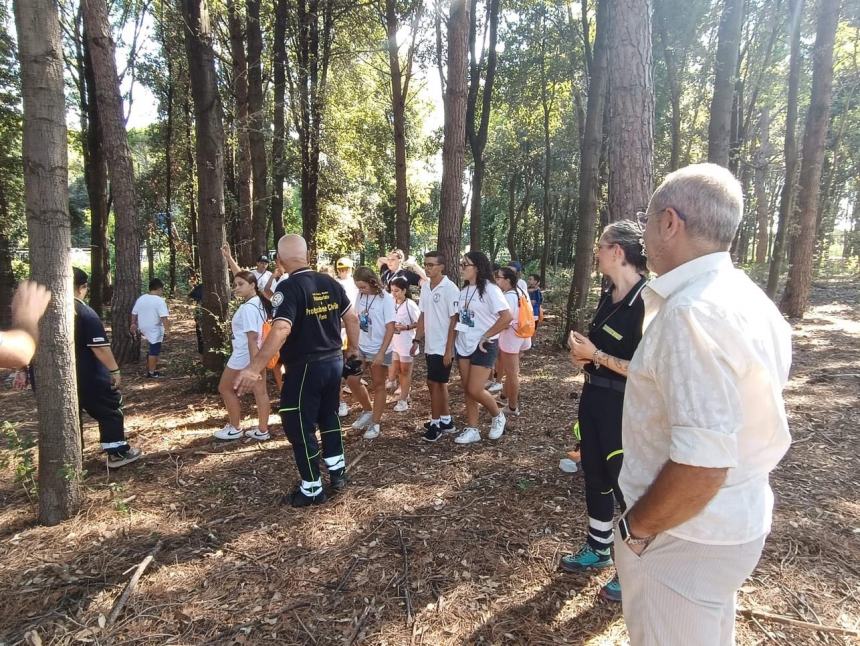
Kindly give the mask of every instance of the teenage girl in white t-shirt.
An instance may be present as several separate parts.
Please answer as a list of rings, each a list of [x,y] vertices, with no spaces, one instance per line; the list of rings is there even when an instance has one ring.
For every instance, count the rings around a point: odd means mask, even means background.
[[[394,407],[394,412],[405,412],[409,407],[409,395],[411,386],[413,363],[413,351],[418,351],[412,342],[415,337],[418,318],[420,317],[420,311],[417,304],[408,297],[409,283],[404,277],[396,277],[388,284],[395,303],[395,334],[391,345],[393,352],[393,365],[399,382],[400,392],[399,400]]]
[[[479,405],[483,406],[493,417],[489,434],[490,439],[499,439],[504,432],[506,420],[493,396],[484,388],[498,353],[498,334],[509,326],[512,318],[506,301],[501,291],[494,283],[492,266],[486,255],[480,252],[471,251],[466,253],[459,264],[464,286],[460,293],[458,322],[455,327],[455,347],[461,379],[465,393],[467,427],[454,439],[457,444],[466,444],[481,441],[481,436],[477,427],[478,421]]]
[[[365,366],[370,365],[373,391],[373,399],[372,403],[367,389],[361,382],[361,375],[348,376],[347,383],[351,391],[362,407],[362,413],[351,427],[357,430],[366,429],[364,439],[373,439],[379,436],[380,424],[386,404],[386,378],[388,367],[392,362],[392,353],[390,347],[395,331],[395,306],[393,296],[384,289],[376,273],[368,267],[358,267],[354,273],[354,279],[359,291],[357,306],[360,327],[359,346],[360,354]]]
[[[531,339],[517,336],[516,331],[518,324],[520,295],[524,293],[519,289],[517,274],[511,267],[502,267],[495,274],[496,284],[503,292],[513,319],[508,328],[502,331],[499,338],[500,380],[504,378],[503,394],[507,397],[507,409],[503,412],[507,415],[519,415],[519,387],[520,353],[531,348]]]
[[[265,370],[262,378],[256,384],[253,391],[257,407],[258,419],[258,426],[243,432],[241,428],[241,403],[234,389],[234,382],[239,372],[248,366],[257,353],[262,341],[262,327],[267,318],[267,313],[260,299],[255,276],[250,271],[240,271],[234,275],[233,292],[236,298],[242,301],[231,320],[232,334],[232,353],[222,374],[219,385],[219,391],[226,406],[229,420],[226,426],[214,433],[215,438],[223,440],[236,440],[246,436],[255,440],[268,440],[270,436],[268,430],[268,419],[270,411],[270,403],[266,385]]]

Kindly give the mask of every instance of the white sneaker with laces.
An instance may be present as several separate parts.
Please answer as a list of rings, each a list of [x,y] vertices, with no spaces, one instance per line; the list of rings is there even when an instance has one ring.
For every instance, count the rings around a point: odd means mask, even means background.
[[[506,418],[504,412],[500,411],[498,415],[492,419],[490,432],[489,433],[489,438],[493,440],[499,439],[504,433],[506,422]]]
[[[502,384],[498,382],[492,382],[487,388],[488,392],[492,393],[496,393],[500,392],[503,388]]]
[[[348,415],[350,411],[349,405],[344,401],[340,401],[338,411],[338,417],[344,417]]]
[[[372,423],[373,415],[372,411],[364,411],[355,421],[352,425],[353,430],[360,430],[368,428]]]
[[[215,431],[214,436],[216,439],[223,440],[237,440],[242,438],[244,434],[241,430],[236,428],[228,423],[222,429]]]
[[[404,400],[400,400],[396,402],[393,408],[394,412],[404,412],[408,411],[409,407],[408,401]]]
[[[467,444],[479,442],[481,441],[481,436],[479,430],[473,427],[466,427],[453,441],[458,444]]]
[[[365,439],[374,439],[378,437],[380,433],[380,424],[371,424],[362,437]]]
[[[244,434],[248,438],[259,441],[265,441],[270,439],[270,433],[267,431],[262,431],[257,427],[253,427],[253,428],[246,430]]]

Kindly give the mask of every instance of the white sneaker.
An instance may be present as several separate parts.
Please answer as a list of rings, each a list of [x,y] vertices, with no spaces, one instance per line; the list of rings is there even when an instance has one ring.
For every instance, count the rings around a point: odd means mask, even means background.
[[[477,428],[467,427],[453,441],[458,444],[467,444],[479,442],[481,441],[481,435]]]
[[[372,423],[373,415],[372,411],[364,411],[355,421],[352,425],[353,430],[360,430],[368,428]]]
[[[380,433],[380,424],[371,424],[362,437],[365,439],[374,439],[378,437]]]
[[[338,417],[344,417],[348,415],[350,411],[349,405],[344,401],[340,401],[338,411]]]
[[[246,430],[244,436],[254,440],[261,441],[270,440],[270,433],[267,431],[262,431],[257,427],[253,427],[253,428]]]
[[[237,440],[243,438],[243,432],[228,423],[227,425],[214,433],[214,438],[221,440]]]
[[[404,400],[398,400],[394,406],[393,409],[394,412],[405,412],[409,409],[409,405],[408,401]]]
[[[503,384],[493,381],[487,388],[488,392],[492,393],[496,393],[500,392],[503,388]]]
[[[504,433],[506,422],[506,418],[504,412],[500,411],[499,415],[493,418],[491,424],[491,428],[489,432],[489,438],[493,440],[499,439]]]

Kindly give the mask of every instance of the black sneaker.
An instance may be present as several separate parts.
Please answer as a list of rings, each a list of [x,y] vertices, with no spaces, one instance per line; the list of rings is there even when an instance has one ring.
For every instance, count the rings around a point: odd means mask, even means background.
[[[334,494],[341,493],[346,488],[348,481],[346,476],[345,469],[337,469],[339,470],[329,471],[330,490]]]
[[[131,447],[126,448],[117,452],[107,454],[107,468],[118,468],[136,461],[142,456],[142,450]]]
[[[296,487],[294,491],[282,497],[281,504],[288,504],[292,507],[297,508],[323,504],[327,499],[324,490],[321,488],[318,493],[313,496],[308,496],[302,492],[300,487]]]
[[[422,439],[427,442],[435,442],[439,440],[444,434],[443,430],[438,425],[432,424],[422,436]]]
[[[147,378],[155,379],[159,379],[163,377],[159,371],[154,371],[156,372],[147,372],[146,375]]]
[[[438,425],[441,430],[446,433],[450,434],[454,434],[457,430],[454,424],[452,420],[446,423],[440,421]],[[424,431],[429,431],[433,425],[433,421],[428,421],[423,424]]]

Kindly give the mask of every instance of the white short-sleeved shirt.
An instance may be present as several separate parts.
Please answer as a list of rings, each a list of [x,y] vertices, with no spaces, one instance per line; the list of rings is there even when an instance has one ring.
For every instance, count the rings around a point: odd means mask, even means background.
[[[233,350],[227,364],[230,368],[240,370],[248,366],[251,360],[247,332],[257,332],[257,342],[259,347],[262,340],[262,327],[267,318],[267,313],[263,307],[259,297],[255,296],[239,306],[231,319],[232,339],[232,346]]]
[[[517,289],[528,295],[528,287],[527,283],[524,279],[520,278],[517,283]]]
[[[791,359],[791,329],[766,295],[741,271],[734,268],[728,253],[720,252],[694,259],[651,281],[642,292],[645,308],[644,335],[629,365],[624,402],[622,430],[624,457],[619,483],[628,507],[633,505],[651,485],[667,460],[691,466],[728,469],[726,480],[704,509],[691,519],[667,531],[672,536],[697,543],[729,545],[747,543],[770,531],[773,499],[768,477],[788,449],[790,440],[782,393],[788,378]]]
[[[264,272],[260,272],[255,269],[250,272],[255,276],[258,289],[262,292],[272,275],[272,271],[266,270]]]
[[[474,353],[477,348],[481,338],[497,321],[500,313],[508,311],[508,304],[501,290],[494,284],[488,281],[482,297],[476,286],[469,285],[460,291],[458,306],[459,316],[459,321],[456,326],[457,333],[455,344],[456,351],[459,356],[468,356]],[[497,339],[499,335],[493,335],[490,340]]]
[[[411,298],[407,298],[399,305],[395,304],[395,324],[400,324],[406,326],[415,325],[420,315],[420,311],[418,306]],[[392,350],[402,356],[408,356],[411,350],[412,342],[415,337],[416,331],[414,329],[395,333],[391,345]]]
[[[395,322],[395,302],[393,296],[386,291],[376,295],[359,294],[357,308],[360,326],[359,347],[362,352],[367,355],[375,355],[380,349],[384,340],[387,324]]]
[[[344,279],[336,278],[336,279],[344,289],[354,308],[358,302],[359,291],[352,276],[350,276]]]
[[[419,308],[424,317],[423,323],[425,336],[425,353],[431,355],[444,355],[446,348],[451,317],[458,313],[458,303],[460,295],[460,289],[445,275],[436,287],[432,288],[429,281],[425,281],[421,286],[419,301]]]
[[[139,330],[149,343],[159,343],[163,341],[164,335],[164,329],[162,317],[169,317],[169,312],[165,299],[154,294],[144,294],[138,298],[133,307],[132,314],[137,316]]]

